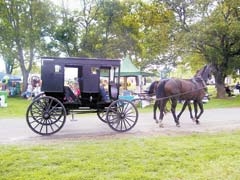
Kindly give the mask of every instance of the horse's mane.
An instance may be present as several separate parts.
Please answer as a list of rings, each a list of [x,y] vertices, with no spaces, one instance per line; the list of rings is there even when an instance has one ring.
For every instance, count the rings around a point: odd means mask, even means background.
[[[207,65],[205,65],[202,69],[198,70],[197,71],[194,77],[202,76],[204,73],[207,67]]]

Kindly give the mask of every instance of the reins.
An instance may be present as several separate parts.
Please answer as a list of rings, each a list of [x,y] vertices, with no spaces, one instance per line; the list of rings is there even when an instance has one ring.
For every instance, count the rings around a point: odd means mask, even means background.
[[[145,97],[133,99],[136,100],[150,100],[148,99],[157,101],[161,100],[168,99],[175,97],[176,97],[187,94],[201,90],[206,88],[206,86],[203,86],[205,87],[194,89],[196,90],[193,90],[182,93],[175,94],[170,96],[159,98],[147,98]],[[143,94],[148,94],[146,95],[151,96],[156,95],[156,93],[149,94],[145,93]]]

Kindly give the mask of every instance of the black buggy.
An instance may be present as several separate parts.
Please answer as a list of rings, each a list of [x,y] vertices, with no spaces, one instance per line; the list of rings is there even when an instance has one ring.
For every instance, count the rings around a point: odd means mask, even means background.
[[[120,132],[126,132],[134,127],[138,119],[138,112],[134,104],[127,100],[119,99],[120,75],[120,60],[112,59],[68,58],[43,57],[41,67],[41,77],[42,83],[41,89],[43,93],[36,97],[29,106],[26,113],[26,119],[29,126],[34,132],[43,135],[50,135],[59,131],[64,125],[66,120],[66,116],[72,113],[96,112],[100,120],[106,123],[114,130]],[[73,84],[77,89],[79,94],[74,93]],[[105,82],[105,87],[103,87],[102,82]]]

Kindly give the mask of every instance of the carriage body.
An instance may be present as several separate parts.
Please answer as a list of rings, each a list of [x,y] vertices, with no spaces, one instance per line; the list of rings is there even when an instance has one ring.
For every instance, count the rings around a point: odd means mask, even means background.
[[[26,116],[28,124],[33,131],[42,135],[48,135],[53,134],[60,130],[64,124],[66,119],[66,115],[69,115],[71,111],[76,113],[91,112],[96,112],[99,118],[104,122],[108,123],[111,128],[117,131],[124,132],[129,130],[135,125],[138,118],[138,113],[136,107],[130,102],[118,99],[119,95],[120,79],[120,67],[121,61],[117,59],[106,59],[88,58],[70,57],[66,58],[52,57],[43,57],[41,64],[41,81],[42,79],[41,91],[45,93],[34,99],[28,108]],[[133,114],[134,120],[130,119],[131,123],[124,121],[129,119],[129,108]],[[73,85],[80,93],[78,94],[74,93]]]
[[[41,89],[47,96],[51,96],[56,98],[63,103],[67,110],[79,108],[84,107],[84,108],[88,107],[91,109],[96,109],[100,106],[108,106],[111,101],[118,99],[119,92],[120,70],[120,60],[106,59],[100,59],[78,58],[51,58],[47,57],[42,59],[42,64],[41,73],[42,85]],[[71,81],[75,80],[74,84],[77,85],[80,91],[80,95],[77,97],[72,97],[72,101],[66,98],[67,92],[73,95],[72,92],[68,92],[66,91],[72,91],[70,83],[68,77],[67,73],[71,73],[75,71],[75,77],[71,77]],[[104,102],[104,98],[101,93],[101,83],[100,85],[101,78],[105,80],[107,84],[105,88],[107,95],[109,101]]]

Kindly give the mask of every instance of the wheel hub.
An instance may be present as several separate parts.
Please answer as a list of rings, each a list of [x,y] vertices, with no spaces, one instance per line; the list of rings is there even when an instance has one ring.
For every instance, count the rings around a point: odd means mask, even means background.
[[[43,118],[46,120],[50,118],[50,114],[48,112],[44,112],[43,114]]]
[[[120,119],[125,119],[125,113],[121,113],[120,115]]]

